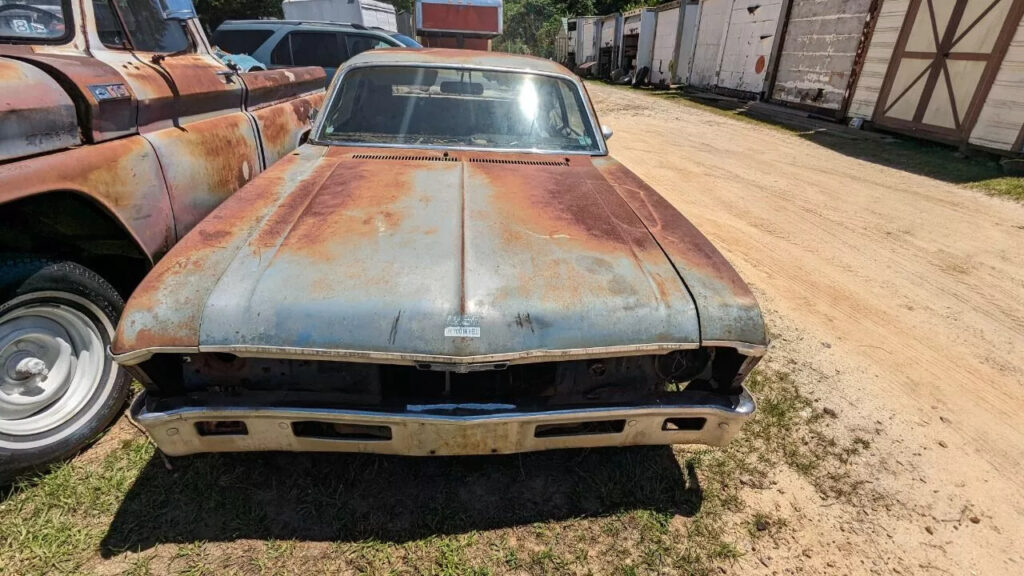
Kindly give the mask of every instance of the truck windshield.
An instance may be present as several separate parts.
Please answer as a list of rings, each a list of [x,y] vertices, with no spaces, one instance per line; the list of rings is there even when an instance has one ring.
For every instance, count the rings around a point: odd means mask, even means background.
[[[452,68],[375,66],[351,69],[333,90],[318,139],[326,143],[423,147],[460,147],[488,149],[581,152],[600,152],[600,147],[579,87],[569,79],[521,72]]]
[[[70,24],[70,15],[67,11],[67,3],[62,0],[0,0],[0,40],[12,40],[20,42],[51,42],[66,37]]]

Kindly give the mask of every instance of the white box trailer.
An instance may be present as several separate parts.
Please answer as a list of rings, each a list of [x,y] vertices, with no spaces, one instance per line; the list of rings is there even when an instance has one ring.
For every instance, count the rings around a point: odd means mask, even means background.
[[[555,37],[554,54],[553,59],[557,62],[564,64],[568,60],[570,51],[570,43],[569,22],[569,18],[561,18],[559,29]]]
[[[675,1],[656,7],[656,23],[652,54],[651,69],[648,81],[653,84],[668,85],[675,80],[677,44],[680,20],[680,1]]]
[[[597,32],[600,25],[600,17],[592,16],[582,16],[577,18],[576,48],[575,52],[576,66],[580,66],[588,62],[596,61],[597,47]]]
[[[700,17],[700,6],[698,0],[687,0],[681,7],[682,24],[678,43],[679,47],[676,63],[676,76],[674,80],[688,85],[690,73],[695,56],[698,24]]]
[[[619,62],[619,47],[618,43],[621,32],[621,25],[622,21],[620,13],[614,13],[601,17],[599,31],[599,42],[597,60],[597,77],[608,77],[614,69],[618,68]]]
[[[700,6],[700,14],[694,58],[690,74],[689,84],[697,87],[708,88],[716,85],[718,80],[718,73],[733,5],[733,0],[702,0]]]
[[[283,0],[282,7],[285,19],[292,20],[332,22],[358,24],[369,27],[376,27],[391,31],[398,31],[395,7],[390,4],[376,0]]]
[[[570,18],[566,20],[565,26],[567,35],[567,61],[570,66],[575,66],[575,52],[577,48],[577,27],[578,23],[576,18]]]
[[[627,72],[651,66],[651,55],[655,35],[656,13],[652,8],[639,8],[623,13],[622,34],[619,43],[621,50],[620,67]]]

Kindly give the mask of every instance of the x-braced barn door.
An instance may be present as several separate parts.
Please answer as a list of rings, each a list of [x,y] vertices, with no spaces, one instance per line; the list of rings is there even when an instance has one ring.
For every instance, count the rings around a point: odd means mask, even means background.
[[[920,134],[955,143],[966,143],[1011,40],[1024,12],[1024,0],[911,0],[905,21],[895,48],[875,112],[874,121],[878,124],[899,131]]]

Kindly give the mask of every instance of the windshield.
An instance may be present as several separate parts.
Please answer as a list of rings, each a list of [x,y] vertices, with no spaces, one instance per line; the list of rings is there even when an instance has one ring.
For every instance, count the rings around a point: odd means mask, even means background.
[[[66,13],[67,3],[61,0],[0,0],[0,39],[28,42],[51,42],[66,37],[70,23],[70,14]]]
[[[578,152],[601,152],[579,87],[568,79],[520,72],[502,72],[483,70],[417,67],[379,66],[351,69],[334,89],[318,139],[328,143],[469,147],[476,148]]]

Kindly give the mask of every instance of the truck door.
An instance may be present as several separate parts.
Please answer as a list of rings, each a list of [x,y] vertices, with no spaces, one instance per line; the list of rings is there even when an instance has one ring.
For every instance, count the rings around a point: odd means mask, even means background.
[[[151,143],[162,166],[174,217],[176,234],[180,238],[220,203],[262,170],[257,133],[251,119],[242,109],[244,88],[234,73],[211,55],[203,34],[194,21],[188,23],[164,19],[158,0],[93,0],[89,4],[97,25],[90,41],[94,56],[121,71],[138,102],[139,132]]]

